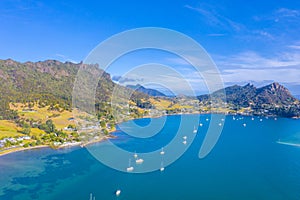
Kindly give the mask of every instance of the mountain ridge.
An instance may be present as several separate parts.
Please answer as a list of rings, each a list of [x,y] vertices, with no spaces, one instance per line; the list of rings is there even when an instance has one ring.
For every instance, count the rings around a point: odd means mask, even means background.
[[[18,62],[11,59],[0,60],[0,83],[2,86],[0,89],[0,115],[3,118],[12,118],[16,117],[15,113],[9,110],[9,102],[34,102],[38,101],[41,105],[51,105],[52,107],[57,104],[64,109],[71,110],[73,85],[80,66],[90,67],[91,71],[96,70],[101,72],[103,76],[99,82],[96,93],[96,106],[104,112],[107,108],[105,105],[111,100],[113,89],[116,85],[109,74],[102,70],[96,65],[85,65],[82,63],[62,62],[55,60],[49,60],[34,62]],[[287,117],[300,117],[300,111],[299,100],[292,96],[288,89],[276,82],[274,83],[258,88],[251,84],[247,84],[243,86],[234,85],[208,95],[209,94],[197,96],[200,108],[196,106],[190,106],[189,112],[207,110],[210,105],[211,97],[214,97],[217,101],[229,104],[227,113],[240,112],[241,108],[246,108],[250,111],[245,114],[264,115],[273,115]],[[153,109],[160,106],[156,104],[151,103],[149,99],[153,91],[158,102],[166,98],[165,96],[157,97],[158,91],[146,88],[142,90],[133,91],[131,100],[138,109]],[[171,106],[179,103],[185,103],[189,100],[184,100],[178,96],[176,97],[168,97],[169,102]],[[128,88],[118,85],[123,90],[134,90],[137,88]],[[182,112],[177,108],[173,108],[178,112]],[[266,114],[264,110],[271,110]],[[138,113],[138,111],[133,109],[133,112]],[[222,91],[225,91],[225,97]]]
[[[287,88],[277,82],[274,82],[270,84],[259,88],[257,88],[253,85],[249,83],[243,86],[233,85],[235,86],[230,86],[212,93],[211,95],[200,95],[197,97],[200,101],[205,102],[209,101],[213,99],[220,102],[225,102],[230,105],[233,110],[236,110],[242,108],[247,108],[252,109],[252,114],[259,115],[263,115],[267,112],[271,115],[277,115],[287,117],[299,117],[300,113],[300,103],[298,99],[293,96]],[[223,95],[226,94],[226,96]]]
[[[151,96],[155,96],[153,97],[158,96],[164,97],[167,96],[163,93],[155,89],[149,88],[147,88],[139,84],[135,85],[126,85],[126,87],[132,89],[146,94]]]

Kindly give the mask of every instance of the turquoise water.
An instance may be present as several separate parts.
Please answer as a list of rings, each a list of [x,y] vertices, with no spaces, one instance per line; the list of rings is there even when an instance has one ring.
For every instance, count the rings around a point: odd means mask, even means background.
[[[14,153],[0,157],[0,199],[6,200],[49,199],[70,199],[89,200],[91,194],[98,199],[108,200],[113,199],[142,200],[189,199],[300,199],[300,147],[276,143],[300,144],[300,121],[291,119],[265,119],[261,122],[256,116],[253,121],[250,116],[237,120],[233,120],[231,115],[226,117],[224,129],[217,144],[210,154],[202,160],[198,158],[199,149],[203,141],[209,122],[205,120],[210,115],[201,115],[200,120],[203,126],[199,128],[196,137],[192,143],[185,153],[174,163],[166,167],[164,172],[157,171],[141,174],[133,174],[117,171],[102,164],[92,156],[86,148],[74,147],[66,149],[54,150],[48,148]],[[163,146],[167,145],[174,136],[180,120],[180,116],[168,116],[165,125],[160,133],[150,138],[139,139],[129,136],[120,130],[114,134],[119,136],[111,141],[121,148],[137,153],[158,150]],[[140,119],[133,121],[138,125],[146,127],[150,119]],[[91,146],[91,148],[100,150],[109,142],[102,142]],[[122,191],[120,196],[116,197],[115,192],[118,188]],[[182,148],[183,144],[178,142],[178,149]],[[188,133],[194,127],[186,127]],[[245,128],[242,123],[248,124]],[[167,148],[165,157],[168,153]]]

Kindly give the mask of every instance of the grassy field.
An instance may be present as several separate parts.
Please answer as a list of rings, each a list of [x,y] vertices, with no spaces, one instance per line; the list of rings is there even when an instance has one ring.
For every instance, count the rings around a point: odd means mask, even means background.
[[[158,100],[151,98],[150,100],[151,104],[152,104],[159,110],[168,110],[181,109],[185,109],[183,108],[189,109],[193,108],[193,106],[187,105],[181,105],[178,103],[172,104],[172,102],[168,100],[163,100],[165,99]]]
[[[18,128],[16,124],[10,121],[6,120],[0,120],[0,139],[5,137],[9,137],[22,136],[23,134],[19,132],[17,132],[21,129],[19,128]]]
[[[35,105],[29,110],[28,106],[25,105],[20,103],[16,103],[14,104],[10,104],[10,108],[17,111],[20,117],[20,118],[37,121],[44,123],[49,119],[51,119],[55,125],[57,129],[63,129],[69,125],[74,125],[74,122],[68,119],[73,117],[73,116],[72,112],[68,111],[57,111],[49,110],[49,106],[41,108],[40,108],[36,105]],[[13,121],[5,120],[0,120],[0,139],[7,137],[15,137],[23,136],[25,135],[20,132],[22,128],[17,126]],[[35,136],[39,136],[45,133],[44,131],[37,128],[31,128],[31,130],[30,135]]]
[[[150,101],[152,105],[153,104],[156,108],[160,110],[164,110],[168,108],[171,104],[171,101],[165,100],[160,100],[152,99],[151,97]]]
[[[74,122],[73,121],[69,121],[68,119],[73,117],[72,112],[67,111],[63,111],[63,113],[62,111],[58,117],[50,118],[52,119],[54,123],[58,130],[59,129],[64,129],[62,128],[66,127],[71,124],[74,125]]]
[[[72,117],[74,117],[73,116],[72,112],[64,110],[64,111],[49,110],[49,106],[44,107],[40,108],[37,104],[30,108],[32,110],[28,111],[29,107],[26,105],[20,103],[16,103],[14,104],[10,104],[10,108],[17,111],[20,117],[24,119],[31,119],[35,121],[40,121],[44,123],[49,119],[51,119],[55,125],[57,129],[62,129],[66,127],[71,124],[74,125],[74,122],[67,120]]]

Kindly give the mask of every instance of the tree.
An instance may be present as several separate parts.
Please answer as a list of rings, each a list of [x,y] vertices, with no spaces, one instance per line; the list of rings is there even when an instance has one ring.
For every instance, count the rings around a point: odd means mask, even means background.
[[[55,130],[55,125],[54,125],[52,120],[50,119],[46,121],[46,125],[48,126],[50,132],[54,132]]]
[[[25,123],[24,122],[21,132],[24,134],[29,135],[31,131],[31,128],[29,124]]]
[[[107,127],[106,126],[106,122],[104,121],[100,121],[100,126],[103,128]]]

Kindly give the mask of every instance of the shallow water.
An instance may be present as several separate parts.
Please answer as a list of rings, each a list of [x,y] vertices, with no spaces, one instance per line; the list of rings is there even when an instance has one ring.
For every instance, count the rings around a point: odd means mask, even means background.
[[[8,200],[13,199],[44,199],[90,199],[90,194],[99,199],[105,200],[110,199],[150,200],[157,199],[300,199],[300,147],[281,144],[277,141],[298,144],[300,140],[300,121],[291,119],[265,119],[261,122],[256,116],[254,120],[249,117],[238,118],[237,116],[235,121],[231,115],[226,117],[224,129],[215,147],[210,154],[203,159],[199,159],[198,153],[210,121],[205,121],[210,115],[201,115],[200,120],[203,126],[199,127],[194,141],[191,140],[194,123],[193,119],[199,115],[190,115],[191,123],[184,128],[183,133],[187,135],[189,148],[177,161],[165,167],[163,173],[158,170],[148,173],[134,174],[117,171],[102,164],[90,154],[89,150],[101,151],[109,143],[108,141],[92,145],[87,148],[73,147],[68,149],[54,150],[48,148],[18,152],[0,157],[0,199]],[[121,131],[116,132],[117,138],[111,140],[114,144],[123,149],[140,154],[156,150],[160,151],[161,147],[169,144],[177,132],[181,116],[176,115],[165,118],[153,119],[156,124],[161,120],[167,121],[159,133],[149,138],[138,138],[132,137]],[[139,119],[133,121],[146,132],[150,119]],[[127,122],[121,126],[131,128],[132,132],[139,131],[131,124]],[[171,149],[165,148],[165,158],[172,154]],[[116,198],[115,193],[117,189],[121,189],[121,195]],[[179,151],[184,146],[181,142],[177,142]],[[128,158],[125,158],[124,169],[126,168]],[[147,166],[147,158],[141,166]],[[246,123],[246,128],[242,125]]]

